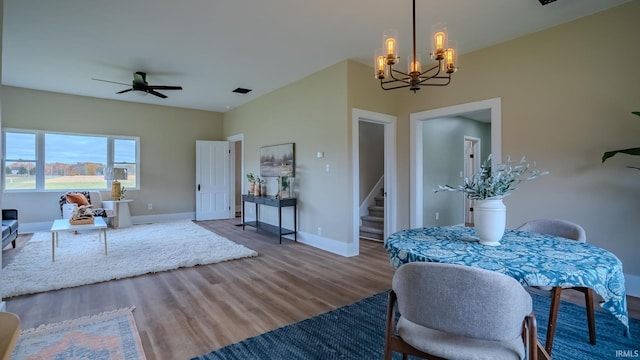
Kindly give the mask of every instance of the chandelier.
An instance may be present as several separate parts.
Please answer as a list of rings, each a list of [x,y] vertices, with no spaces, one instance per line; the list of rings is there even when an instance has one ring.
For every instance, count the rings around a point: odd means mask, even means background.
[[[422,85],[429,86],[447,86],[451,81],[451,74],[457,71],[456,60],[456,52],[452,42],[447,39],[447,33],[446,24],[438,24],[433,27],[431,50],[430,57],[438,62],[422,71],[420,56],[416,51],[416,13],[415,0],[413,0],[413,52],[408,61],[408,72],[403,72],[394,67],[398,62],[399,58],[397,54],[397,30],[390,29],[383,32],[383,48],[376,51],[375,58],[375,77],[380,80],[382,90],[390,90],[408,87],[415,93]]]

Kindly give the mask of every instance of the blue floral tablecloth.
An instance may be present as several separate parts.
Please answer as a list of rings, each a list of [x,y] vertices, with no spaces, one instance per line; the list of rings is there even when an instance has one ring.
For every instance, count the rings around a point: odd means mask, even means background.
[[[480,245],[474,227],[451,226],[449,227],[433,227],[405,230],[392,234],[385,242],[385,248],[390,254],[390,260],[393,267],[397,268],[406,263],[418,261],[458,264],[472,266],[503,273],[517,280],[524,286],[544,286],[587,287],[592,289],[603,298],[602,307],[611,313],[627,327],[626,335],[630,337],[624,278],[621,261],[608,251],[589,244],[554,236],[514,230],[506,230],[500,245],[495,247]]]

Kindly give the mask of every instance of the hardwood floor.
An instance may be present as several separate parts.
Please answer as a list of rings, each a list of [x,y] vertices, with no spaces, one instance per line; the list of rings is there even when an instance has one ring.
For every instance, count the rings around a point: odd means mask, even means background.
[[[279,327],[320,314],[390,288],[393,270],[381,243],[361,241],[361,255],[350,258],[332,254],[303,244],[286,241],[279,245],[275,236],[257,233],[252,227],[243,232],[241,227],[235,226],[239,220],[200,222],[198,224],[234,241],[245,245],[257,251],[260,256],[177,270],[8,299],[7,310],[20,315],[23,329],[134,305],[134,316],[148,359],[186,359],[206,353],[212,350]],[[9,253],[19,250],[20,245],[14,250],[8,248],[4,252],[6,264],[13,257]]]
[[[7,310],[20,315],[23,329],[124,307],[135,306],[134,316],[148,359],[187,359],[244,339],[342,306],[390,288],[393,271],[382,243],[362,240],[359,256],[347,258],[329,253],[303,244],[284,241],[280,246],[274,236],[257,233],[252,227],[243,232],[235,220],[197,222],[198,224],[234,241],[245,245],[260,253],[257,257],[183,269],[8,299]],[[3,253],[4,265],[8,264],[28,239],[28,236],[21,236],[16,249],[7,248]],[[632,317],[640,318],[640,299],[629,297],[629,312]],[[565,290],[563,300],[573,301],[584,306],[582,294]]]

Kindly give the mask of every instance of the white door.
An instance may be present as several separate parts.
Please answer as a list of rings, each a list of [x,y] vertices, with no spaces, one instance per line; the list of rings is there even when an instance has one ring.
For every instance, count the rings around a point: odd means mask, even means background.
[[[231,210],[230,199],[230,179],[229,143],[225,141],[196,141],[196,220],[205,220],[224,219],[231,218],[233,213]]]

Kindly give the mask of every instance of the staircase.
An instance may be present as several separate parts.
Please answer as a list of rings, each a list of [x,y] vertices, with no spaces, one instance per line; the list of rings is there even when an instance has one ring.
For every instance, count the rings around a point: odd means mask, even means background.
[[[359,229],[361,238],[377,241],[384,241],[384,196],[375,196],[375,205],[368,207],[369,214],[361,217],[361,225]]]

